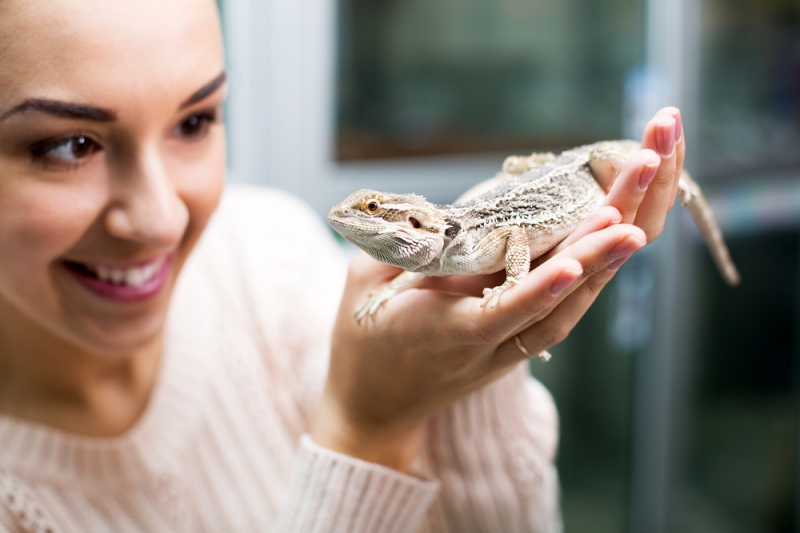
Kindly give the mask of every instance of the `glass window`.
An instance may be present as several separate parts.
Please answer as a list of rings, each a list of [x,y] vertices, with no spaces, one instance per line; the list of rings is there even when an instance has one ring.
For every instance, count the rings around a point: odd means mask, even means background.
[[[732,291],[722,283],[710,259],[702,261],[697,286],[704,289],[697,300],[700,340],[693,367],[692,392],[687,401],[688,424],[684,446],[685,463],[669,531],[692,533],[744,533],[797,531],[796,522],[799,384],[798,301],[800,248],[797,231],[772,231],[729,239],[732,252],[742,273],[743,284]],[[763,275],[764,265],[769,265],[769,275]]]
[[[550,390],[558,407],[560,422],[560,436],[557,463],[562,489],[561,505],[565,531],[601,533],[620,533],[626,530],[629,499],[631,421],[635,351],[614,341],[613,334],[609,329],[609,317],[619,316],[622,307],[619,296],[624,289],[616,278],[605,289],[566,340],[552,350],[553,359],[547,363],[531,360],[531,373]],[[637,260],[626,263],[626,270],[636,267]]]
[[[562,149],[603,139],[620,137],[622,128],[624,80],[627,72],[643,60],[641,0],[431,0],[342,0],[339,4],[339,45],[336,138],[335,155],[340,161],[440,154],[553,149]]]
[[[704,0],[703,15],[699,130],[700,136],[696,172],[705,176],[727,176],[759,170],[785,168],[800,165],[800,3],[793,0],[777,0],[766,2],[759,0]]]
[[[709,259],[698,267],[696,306],[698,344],[692,362],[690,394],[685,400],[687,424],[681,449],[682,463],[669,531],[735,533],[796,531],[798,527],[798,414],[800,383],[798,379],[800,291],[798,234],[795,215],[796,195],[792,195],[800,168],[800,4],[791,0],[702,0],[703,14],[696,173],[702,177],[741,178],[717,185],[733,212],[732,221],[747,220],[729,240],[732,254],[742,273],[743,284],[732,291],[722,285]],[[747,194],[735,194],[736,185]]]

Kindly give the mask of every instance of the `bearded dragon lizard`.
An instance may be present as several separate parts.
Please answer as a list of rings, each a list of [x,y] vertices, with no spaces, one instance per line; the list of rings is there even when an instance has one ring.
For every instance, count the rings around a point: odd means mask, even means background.
[[[506,280],[501,286],[485,289],[481,306],[495,307],[502,294],[520,281],[529,272],[531,260],[543,255],[572,233],[589,214],[603,203],[609,184],[599,184],[595,176],[609,175],[608,166],[612,167],[612,176],[616,176],[628,156],[639,150],[640,145],[633,141],[606,141],[569,150],[557,156],[551,153],[535,153],[530,156],[511,156],[503,163],[503,171],[493,182],[496,186],[471,199],[448,205],[434,205],[418,195],[385,193],[366,189],[356,191],[331,209],[327,219],[337,232],[377,260],[402,268],[406,271],[380,290],[371,294],[368,300],[355,314],[359,324],[365,316],[372,316],[385,301],[427,276],[473,275],[494,273],[505,268]],[[678,194],[697,224],[724,279],[731,285],[737,285],[740,279],[711,210],[699,187],[685,171],[680,177]]]

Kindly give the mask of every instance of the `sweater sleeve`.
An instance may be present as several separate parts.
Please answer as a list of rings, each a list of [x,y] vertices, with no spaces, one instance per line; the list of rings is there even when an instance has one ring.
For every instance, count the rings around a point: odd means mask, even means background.
[[[520,364],[511,372],[442,412],[430,421],[424,453],[426,466],[441,483],[441,492],[427,518],[428,531],[469,533],[487,531],[553,533],[562,531],[559,504],[559,487],[554,461],[557,444],[558,422],[554,402],[545,387],[529,376],[526,365]]]
[[[308,435],[303,435],[287,500],[275,533],[307,532],[312,533],[414,533],[418,531],[428,510],[438,491],[438,482],[403,474],[385,467],[331,451],[315,444]]]

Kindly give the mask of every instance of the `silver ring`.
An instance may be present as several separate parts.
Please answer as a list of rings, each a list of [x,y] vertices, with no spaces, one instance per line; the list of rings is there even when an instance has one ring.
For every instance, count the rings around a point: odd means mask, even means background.
[[[550,360],[552,356],[547,350],[544,350],[535,355],[530,353],[524,346],[518,334],[514,334],[514,340],[519,350],[529,358],[537,356],[541,359],[546,362]]]

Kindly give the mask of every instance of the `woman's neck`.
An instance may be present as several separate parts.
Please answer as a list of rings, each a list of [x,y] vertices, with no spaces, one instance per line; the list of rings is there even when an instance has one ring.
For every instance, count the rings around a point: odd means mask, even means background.
[[[0,412],[7,415],[47,425],[69,432],[92,437],[107,437],[118,436],[131,428],[144,412],[152,391],[158,371],[162,344],[161,335],[129,354],[110,356],[91,354],[44,330],[36,323],[18,314],[11,319],[0,309]]]

